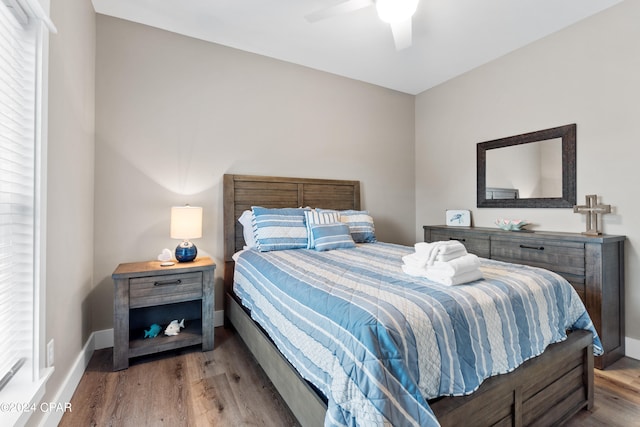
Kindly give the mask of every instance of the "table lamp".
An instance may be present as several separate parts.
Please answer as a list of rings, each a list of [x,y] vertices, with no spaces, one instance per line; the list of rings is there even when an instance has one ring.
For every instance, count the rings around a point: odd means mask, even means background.
[[[174,239],[182,239],[183,241],[176,247],[175,256],[178,262],[187,262],[192,261],[196,258],[197,252],[197,248],[189,239],[202,238],[202,207],[194,207],[186,205],[184,206],[171,208],[171,226],[170,237]]]

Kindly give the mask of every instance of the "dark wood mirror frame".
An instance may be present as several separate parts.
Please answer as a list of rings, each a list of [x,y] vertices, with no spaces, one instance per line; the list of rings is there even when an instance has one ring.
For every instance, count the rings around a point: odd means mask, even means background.
[[[477,144],[477,207],[516,208],[572,208],[576,203],[576,124],[572,124],[554,128],[498,139]],[[562,197],[552,198],[491,199],[486,199],[486,154],[487,150],[547,140],[561,138],[562,142]]]

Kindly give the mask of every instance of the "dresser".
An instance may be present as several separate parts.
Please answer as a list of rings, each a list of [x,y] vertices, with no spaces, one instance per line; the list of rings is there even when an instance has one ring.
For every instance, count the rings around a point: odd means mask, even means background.
[[[578,233],[547,232],[539,231],[505,231],[495,228],[469,227],[450,227],[443,225],[423,226],[425,242],[457,240],[464,244],[468,252],[490,259],[545,268],[561,275],[571,283],[583,301],[601,339],[605,351],[605,355],[595,358],[595,367],[603,369],[625,355],[624,302],[624,246],[625,236],[602,235],[598,236],[588,236]]]
[[[164,267],[157,261],[140,262],[120,264],[112,274],[114,285],[114,339],[113,356],[114,370],[127,369],[130,358],[195,345],[201,345],[203,351],[212,350],[214,345],[214,292],[213,279],[215,264],[209,257],[202,257],[190,262],[178,263]],[[179,322],[184,319],[184,326],[177,335],[166,336],[163,332],[168,324],[174,320]],[[161,327],[157,335],[150,333],[153,323]]]

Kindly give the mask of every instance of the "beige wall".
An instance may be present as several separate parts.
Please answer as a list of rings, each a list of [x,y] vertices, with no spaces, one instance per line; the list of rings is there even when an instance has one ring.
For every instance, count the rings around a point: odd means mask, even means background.
[[[56,401],[73,365],[92,331],[90,297],[93,285],[94,128],[95,46],[95,14],[89,0],[50,0],[50,15],[59,32],[49,36],[48,125],[47,187],[46,264],[44,336],[40,345],[41,359],[46,360],[46,343],[53,339],[55,344],[55,371],[47,384],[44,402]],[[43,414],[34,414],[28,422],[34,426]]]
[[[640,241],[640,222],[636,219],[640,206],[636,184],[640,177],[638,165],[640,130],[638,123],[638,101],[640,97],[640,51],[637,44],[640,39],[640,2],[627,1],[595,16],[423,93],[416,97],[416,217],[418,225],[443,223],[443,210],[447,208],[470,208],[475,226],[492,226],[497,217],[523,218],[533,222],[536,229],[582,232],[585,228],[585,217],[566,209],[476,209],[476,144],[480,142],[571,123],[577,123],[577,201],[582,202],[586,194],[598,194],[604,203],[613,205],[614,213],[604,216],[604,232],[626,235],[626,334],[635,340],[640,339],[640,264],[637,247]]]
[[[174,249],[178,242],[169,238],[169,215],[171,206],[187,203],[204,206],[203,238],[195,241],[200,251],[211,255],[218,264],[216,275],[216,309],[222,309],[223,242],[222,237],[222,174],[234,173],[362,180],[363,207],[372,211],[380,240],[412,244],[415,233],[414,177],[413,162],[414,138],[414,97],[371,85],[118,19],[97,15],[95,221],[95,285],[93,311],[93,329],[98,330],[112,327],[112,284],[110,276],[118,263],[154,259],[164,247]]]

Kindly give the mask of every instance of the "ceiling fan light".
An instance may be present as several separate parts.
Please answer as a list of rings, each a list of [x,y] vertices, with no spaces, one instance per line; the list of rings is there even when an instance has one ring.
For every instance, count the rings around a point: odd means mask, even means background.
[[[393,23],[405,21],[411,17],[416,11],[418,0],[376,0],[376,7],[379,18],[386,23]]]

